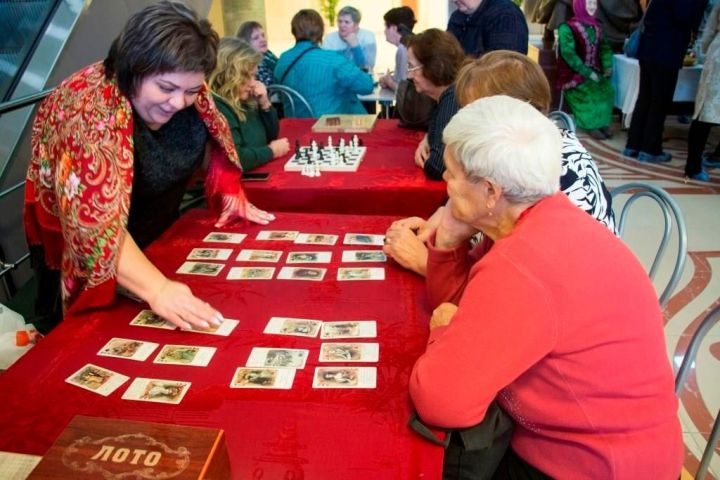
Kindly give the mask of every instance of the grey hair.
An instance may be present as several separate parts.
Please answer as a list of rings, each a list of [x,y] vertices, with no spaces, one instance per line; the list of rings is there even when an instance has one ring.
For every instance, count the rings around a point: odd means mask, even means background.
[[[362,16],[360,11],[354,7],[350,6],[346,6],[339,10],[337,16],[338,18],[345,15],[350,16],[355,24],[359,24],[361,20]]]

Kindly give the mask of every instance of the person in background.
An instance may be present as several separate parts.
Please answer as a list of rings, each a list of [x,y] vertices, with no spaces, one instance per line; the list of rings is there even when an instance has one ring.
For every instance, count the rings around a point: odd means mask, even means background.
[[[445,129],[448,205],[429,240],[428,295],[433,305],[443,302],[432,314],[427,350],[415,363],[409,380],[409,393],[419,418],[428,425],[451,430],[450,444],[459,440],[456,429],[480,428],[490,405],[494,402],[515,422],[510,443],[492,479],[640,478],[678,479],[683,462],[684,450],[671,365],[666,350],[662,314],[653,285],[634,253],[617,237],[570,202],[559,190],[561,136],[554,123],[530,104],[507,96],[484,97],[459,110]],[[434,291],[446,283],[465,283],[458,295],[446,297]],[[469,239],[480,231],[484,239],[471,251]],[[479,464],[474,469],[492,477]]]
[[[213,92],[213,97],[218,108],[227,120],[243,170],[249,171],[285,154],[289,151],[289,143],[287,138],[278,139],[279,127],[278,116],[268,97],[265,85],[256,78],[259,63],[262,58],[261,54],[244,41],[237,38],[229,37],[222,39],[219,44],[217,66],[208,79],[208,83]]]
[[[450,34],[437,29],[429,29],[421,33],[410,37],[408,47],[408,78],[413,82],[418,93],[426,95],[437,102],[430,114],[428,132],[420,142],[415,153],[415,164],[423,169],[427,177],[434,180],[441,180],[445,168],[443,160],[444,146],[442,139],[442,131],[459,108],[455,95],[454,81],[465,60],[465,55],[456,38]]]
[[[241,24],[235,36],[241,39],[248,43],[254,50],[262,54],[262,60],[258,67],[256,78],[266,86],[274,84],[275,80],[273,74],[278,58],[273,52],[269,50],[265,32],[261,24],[255,21],[248,21]]]
[[[457,38],[467,55],[477,58],[486,52],[494,50],[510,50],[525,54],[528,52],[529,35],[527,22],[521,10],[510,0],[452,0],[457,8],[448,21],[447,30]]]
[[[614,102],[614,90],[609,80],[612,70],[612,50],[603,36],[603,31],[594,16],[597,6],[597,0],[573,0],[574,17],[558,27],[559,56],[556,83],[559,89],[563,90],[568,104],[571,109],[578,127],[587,130],[593,138],[603,140],[612,137],[610,127]]]
[[[245,197],[240,182],[241,166],[226,124],[205,85],[205,77],[215,68],[218,38],[208,22],[180,3],[161,1],[132,15],[111,47],[105,61],[92,64],[68,77],[39,105],[32,131],[32,154],[28,169],[25,193],[24,225],[38,281],[37,314],[51,323],[61,320],[62,312],[52,310],[59,296],[65,314],[111,305],[118,285],[148,303],[153,312],[184,329],[217,326],[223,317],[219,311],[193,295],[188,285],[169,279],[148,260],[141,249],[154,240],[179,217],[179,208],[189,178],[206,160],[209,164],[205,185],[209,208],[219,215],[216,228],[242,217],[265,225],[275,217],[251,205]]]
[[[340,53],[349,60],[354,62],[356,66],[366,72],[371,73],[374,67],[376,59],[376,43],[374,34],[367,30],[360,28],[361,14],[359,10],[351,6],[345,6],[337,13],[337,20],[338,30],[329,33],[325,38],[322,44],[322,48]]]
[[[323,35],[324,23],[319,13],[311,9],[304,9],[296,13],[291,22],[292,33],[296,40],[296,45],[282,54],[279,59],[275,71],[275,76],[279,83],[295,89],[309,102],[315,118],[325,114],[365,114],[366,110],[356,96],[372,93],[373,81],[371,76],[360,69],[348,59],[331,51],[321,49],[318,45]],[[299,117],[310,117],[311,113],[302,105],[296,102],[295,115]],[[290,106],[284,98],[284,112],[291,111]]]
[[[380,77],[378,82],[380,86],[394,91],[397,89],[399,82],[407,78],[407,50],[406,45],[408,36],[412,34],[412,30],[416,22],[414,13],[410,7],[404,6],[391,9],[385,13],[383,18],[385,22],[385,36],[387,41],[391,44],[397,47],[395,58],[395,70]]]

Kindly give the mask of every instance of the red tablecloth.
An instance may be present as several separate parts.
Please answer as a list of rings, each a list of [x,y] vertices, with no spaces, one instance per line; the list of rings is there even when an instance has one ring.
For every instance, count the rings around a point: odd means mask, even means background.
[[[288,478],[284,472],[294,472],[293,478],[376,479],[441,478],[442,450],[421,439],[405,426],[411,409],[407,391],[408,377],[415,360],[424,350],[427,337],[428,310],[422,280],[390,263],[361,265],[386,267],[386,281],[335,281],[342,250],[359,248],[341,245],[344,232],[382,233],[392,217],[303,214],[279,214],[271,229],[292,229],[307,233],[340,234],[338,245],[327,247],[254,240],[257,232],[269,227],[237,225],[225,229],[249,234],[240,245],[213,245],[234,250],[223,271],[216,278],[174,274],[192,248],[211,245],[200,241],[214,228],[205,210],[190,211],[148,249],[148,256],[164,272],[189,284],[194,292],[221,310],[226,317],[240,319],[240,324],[229,337],[129,326],[129,322],[145,305],[121,298],[112,308],[67,319],[0,377],[0,450],[43,455],[74,414],[224,428],[235,478]],[[372,319],[377,321],[378,339],[380,350],[376,390],[320,390],[311,388],[321,340],[261,333],[272,315],[326,320]],[[285,251],[332,250],[333,258],[323,282],[277,280],[263,281],[226,281],[230,266],[253,265],[233,260],[242,248],[276,249]],[[68,384],[63,380],[88,362],[134,377],[192,381],[191,388],[178,406],[121,400],[129,381],[106,398]],[[292,390],[245,390],[228,388],[235,368],[244,365],[253,346],[303,348],[311,350],[306,368],[297,372]],[[112,336],[169,344],[208,345],[218,349],[207,368],[152,364],[156,352],[144,363],[95,355]],[[276,269],[286,264],[284,254]]]
[[[301,145],[309,145],[313,139],[326,145],[328,135],[332,135],[335,144],[342,138],[351,139],[353,134],[312,133],[311,128],[316,119],[282,119],[280,135],[289,139],[291,150],[287,155],[253,171],[272,173],[269,180],[262,182],[243,182],[249,199],[260,208],[271,211],[281,211],[356,214],[374,215],[429,216],[446,200],[446,182],[428,180],[421,169],[414,165],[414,152],[424,133],[417,131],[399,128],[396,120],[378,120],[372,132],[358,135],[368,149],[358,171],[353,173],[324,173],[319,177],[306,177],[297,172],[285,172],[283,168],[288,159],[294,154],[295,141],[299,140]]]

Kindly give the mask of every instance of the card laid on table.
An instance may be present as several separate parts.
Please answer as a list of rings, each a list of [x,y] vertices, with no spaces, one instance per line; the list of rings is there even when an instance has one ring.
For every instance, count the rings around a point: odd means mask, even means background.
[[[66,382],[86,390],[105,396],[109,395],[129,379],[129,377],[98,366],[90,363],[88,363],[80,369],[67,378]]]
[[[322,322],[317,320],[281,317],[272,317],[265,328],[263,333],[270,334],[276,334],[293,336],[312,337],[316,337],[321,327]]]
[[[319,281],[323,280],[326,272],[325,268],[292,267],[283,267],[280,271],[277,278],[287,280],[296,280]]]
[[[239,244],[245,239],[247,235],[239,233],[217,232],[211,232],[202,240],[205,242],[224,243]]]
[[[227,280],[269,280],[273,278],[275,270],[274,267],[232,267],[227,276]]]
[[[153,361],[153,363],[162,364],[183,365],[204,367],[208,365],[213,356],[217,348],[211,347],[184,345],[165,345],[160,351]]]
[[[379,355],[379,343],[322,343],[321,346],[319,360],[321,362],[377,362]]]
[[[208,276],[217,276],[224,267],[224,264],[199,262],[187,261],[178,269],[176,273],[184,274]]]
[[[141,310],[130,323],[130,325],[162,329],[173,330],[177,328],[175,325],[169,322],[150,310]]]
[[[342,254],[342,262],[386,262],[387,258],[384,252],[380,250],[345,250]]]
[[[197,329],[193,328],[192,332],[207,334],[223,336],[229,336],[230,334],[239,323],[239,320],[225,318],[219,326],[215,327],[211,326],[206,329]]]
[[[265,231],[260,231],[256,237],[257,240],[264,240],[287,241],[292,241],[296,239],[299,233],[298,231],[285,231],[263,230]]]
[[[232,253],[232,249],[203,248],[194,248],[190,253],[186,259],[193,260],[227,260]]]
[[[342,281],[380,280],[385,280],[385,272],[384,268],[374,267],[376,268],[369,268],[364,267],[360,268],[338,268],[337,280]]]
[[[313,388],[376,388],[376,379],[377,373],[375,367],[316,367],[313,378]]]
[[[326,251],[324,252],[288,252],[287,262],[288,264],[305,263],[330,263],[332,256],[331,252]]]
[[[282,251],[270,250],[264,250],[242,249],[236,259],[237,261],[260,262],[270,262],[274,263],[278,262],[282,254]]]
[[[360,320],[358,321],[348,321],[324,322],[321,328],[321,333],[320,338],[325,339],[358,338],[374,338],[377,336],[376,329],[376,322],[373,320]]]
[[[337,241],[338,237],[337,235],[323,234],[303,233],[298,235],[294,242],[294,243],[299,244],[309,244],[330,245],[334,245]]]
[[[230,384],[230,388],[269,389],[291,389],[294,379],[296,370],[292,368],[273,368],[261,367],[257,368],[245,367],[238,367]]]
[[[157,379],[152,379],[139,377],[134,380],[123,394],[121,399],[172,404],[179,404],[191,386],[191,382]]]
[[[139,361],[145,361],[159,345],[156,343],[138,340],[119,338],[115,337],[106,343],[97,354],[103,356],[113,357]]]
[[[346,233],[344,237],[344,244],[349,245],[363,245],[384,246],[384,235],[351,233]]]
[[[246,365],[249,367],[272,367],[295,368],[304,368],[309,352],[308,350],[302,349],[270,348],[254,347],[251,352]]]

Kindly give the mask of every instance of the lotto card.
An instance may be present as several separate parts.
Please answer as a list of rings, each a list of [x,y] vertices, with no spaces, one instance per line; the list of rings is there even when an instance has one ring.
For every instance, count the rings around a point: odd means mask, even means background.
[[[377,375],[375,367],[316,367],[313,378],[313,388],[376,388],[376,379]]]
[[[129,377],[95,365],[88,363],[80,369],[67,378],[66,382],[89,391],[105,396],[109,395],[129,379]]]
[[[263,367],[259,368],[243,367],[238,367],[230,384],[230,388],[269,389],[291,389],[294,379],[296,370],[291,368],[267,368]]]
[[[178,269],[176,273],[184,274],[208,276],[217,276],[224,267],[224,264],[212,263],[199,262],[187,261]]]
[[[218,327],[211,326],[206,329],[197,329],[193,328],[193,332],[215,335],[222,336],[229,336],[230,334],[239,323],[239,321],[234,319],[224,319]]]
[[[346,233],[344,237],[344,245],[361,245],[384,246],[384,235],[370,234]]]
[[[326,268],[316,268],[294,267],[283,267],[280,271],[277,278],[285,280],[296,280],[319,281],[323,280],[326,272]]]
[[[202,240],[205,242],[226,243],[237,244],[241,243],[245,239],[247,235],[239,233],[217,232],[211,232]]]
[[[172,324],[150,310],[143,310],[138,313],[130,323],[131,325],[162,329],[173,330],[177,328],[174,324]]]
[[[307,263],[330,263],[332,256],[331,252],[326,251],[324,252],[288,252],[287,262],[288,264]]]
[[[260,231],[255,239],[260,240],[264,240],[287,241],[292,241],[296,239],[299,233],[298,231],[278,231],[268,230],[266,231]]]
[[[380,250],[345,250],[342,254],[342,262],[348,263],[353,262],[386,262],[387,258],[384,252]]]
[[[379,357],[379,343],[322,343],[321,346],[319,360],[321,362],[377,362]]]
[[[294,243],[299,244],[311,244],[330,245],[334,245],[337,241],[338,237],[337,235],[323,234],[307,234],[303,233],[298,235],[294,242]]]
[[[274,263],[278,262],[282,254],[282,251],[270,250],[263,250],[243,249],[239,254],[236,259],[237,261],[258,262],[269,262]]]
[[[265,328],[263,333],[270,334],[275,334],[308,337],[316,337],[322,325],[322,321],[296,318],[276,317],[272,317]]]
[[[208,347],[184,345],[165,345],[154,359],[153,363],[162,364],[182,365],[206,367],[209,363],[216,351],[215,347]]]
[[[378,280],[385,280],[385,272],[384,268],[338,268],[337,280],[342,281]]]
[[[309,350],[299,349],[269,348],[254,347],[245,366],[252,367],[271,367],[294,368],[304,368],[309,354]]]
[[[152,379],[139,377],[134,380],[123,394],[121,399],[173,404],[179,404],[191,386],[191,382],[157,379]]]
[[[376,329],[376,322],[372,320],[364,320],[360,321],[348,321],[326,322],[322,323],[320,338],[325,339],[362,338],[374,338],[377,336]]]
[[[121,338],[113,338],[105,344],[97,354],[103,356],[113,357],[139,361],[145,361],[159,345],[157,343]]]
[[[226,260],[231,256],[232,249],[201,248],[194,248],[190,253],[187,258],[189,260]]]
[[[273,278],[275,270],[274,267],[232,267],[227,276],[227,280],[269,280]]]

